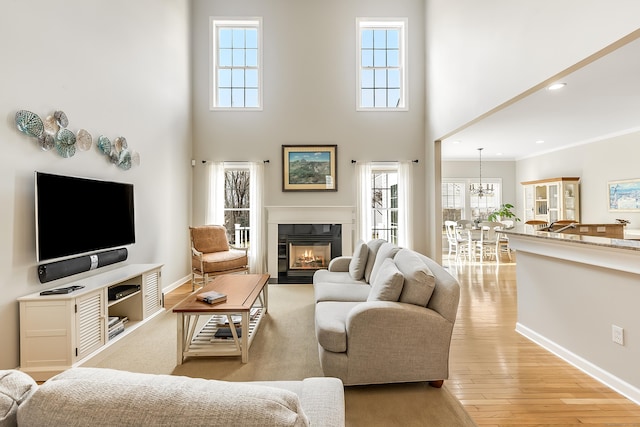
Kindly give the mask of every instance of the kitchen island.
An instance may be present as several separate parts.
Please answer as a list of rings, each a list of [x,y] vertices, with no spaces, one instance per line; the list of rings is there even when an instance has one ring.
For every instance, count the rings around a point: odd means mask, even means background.
[[[518,313],[516,331],[634,401],[640,403],[640,305],[640,241],[540,231],[534,231],[523,224],[504,232],[508,235],[510,247],[518,253],[516,271],[518,300]],[[622,328],[622,343],[614,343],[614,336],[619,337]]]

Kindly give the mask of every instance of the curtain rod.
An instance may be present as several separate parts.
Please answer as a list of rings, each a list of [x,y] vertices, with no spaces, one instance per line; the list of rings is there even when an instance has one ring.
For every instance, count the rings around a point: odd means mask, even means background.
[[[223,163],[246,163],[249,161],[223,161]],[[202,165],[203,164],[206,164],[207,162],[211,162],[211,160],[201,160]],[[270,163],[270,160],[263,160],[263,163]]]
[[[375,161],[371,161],[372,163],[381,162],[379,163],[388,162],[399,162],[396,160],[379,160]],[[413,163],[417,163],[420,161],[417,159],[410,161]],[[353,164],[357,162],[356,160],[351,160],[352,165]]]

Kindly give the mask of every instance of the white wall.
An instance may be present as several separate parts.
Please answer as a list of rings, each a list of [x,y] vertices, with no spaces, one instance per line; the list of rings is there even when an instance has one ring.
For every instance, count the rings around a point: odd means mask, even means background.
[[[518,161],[516,168],[517,182],[565,176],[576,176],[581,178],[580,185],[580,206],[581,212],[580,219],[582,223],[614,223],[617,218],[626,219],[632,222],[626,227],[634,229],[640,229],[640,212],[608,212],[608,193],[607,182],[611,181],[640,178],[640,170],[638,166],[638,160],[640,156],[640,131],[629,134],[615,137],[531,158]],[[523,215],[524,195],[521,185],[518,194],[518,207],[523,208],[517,212]]]
[[[4,126],[0,126],[0,219],[0,327],[2,342],[0,369],[15,368],[19,363],[18,297],[85,277],[81,275],[42,284],[37,279],[34,232],[34,170],[134,183],[135,188],[137,243],[129,247],[129,263],[165,263],[163,282],[164,286],[188,275],[188,224],[191,212],[191,169],[189,31],[189,0],[66,0],[58,3],[45,0],[4,0],[0,17],[0,50],[3,54],[0,105]],[[121,170],[107,162],[94,148],[66,160],[54,153],[41,151],[35,141],[17,130],[14,121],[15,111],[24,108],[45,117],[59,109],[68,115],[70,130],[86,129],[96,138],[103,133],[113,139],[118,136],[126,137],[130,148],[141,153],[141,165],[128,171]],[[109,226],[109,218],[95,218],[96,226]],[[74,227],[73,217],[62,226]]]
[[[422,217],[425,211],[424,94],[424,0],[372,0],[304,2],[285,0],[249,0],[241,2],[222,0],[193,0],[194,108],[194,155],[197,160],[194,176],[194,224],[203,223],[205,210],[205,169],[200,160],[271,160],[265,169],[266,179],[265,206],[319,205],[324,206],[353,206],[355,198],[354,167],[350,160],[397,160],[420,159],[414,168],[416,187],[415,249],[425,250],[425,232]],[[209,16],[259,16],[263,18],[264,60],[264,110],[260,112],[225,112],[209,110]],[[356,112],[356,17],[388,17],[408,17],[408,55],[409,112]],[[314,193],[282,192],[282,144],[338,144],[337,192]]]

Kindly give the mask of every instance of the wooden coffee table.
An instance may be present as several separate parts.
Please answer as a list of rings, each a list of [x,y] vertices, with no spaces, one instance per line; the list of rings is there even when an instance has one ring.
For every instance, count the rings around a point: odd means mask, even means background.
[[[177,314],[178,364],[182,364],[186,357],[209,356],[241,356],[242,363],[248,363],[248,351],[260,323],[268,308],[268,286],[269,274],[229,274],[218,276],[210,283],[175,306],[172,311]],[[227,294],[227,301],[212,305],[198,300],[195,295],[212,290]],[[222,327],[230,328],[233,337],[227,338],[216,338],[215,333]],[[200,316],[209,316],[207,322],[200,322]]]

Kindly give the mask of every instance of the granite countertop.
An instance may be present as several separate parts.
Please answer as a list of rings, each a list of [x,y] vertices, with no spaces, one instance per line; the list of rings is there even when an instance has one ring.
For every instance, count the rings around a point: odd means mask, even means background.
[[[534,231],[531,226],[527,226],[523,224],[517,224],[514,228],[508,229],[504,229],[502,232],[508,235],[532,237],[549,240],[567,242],[590,245],[607,247],[640,251],[640,240],[620,239],[586,235],[570,234],[542,231]]]

